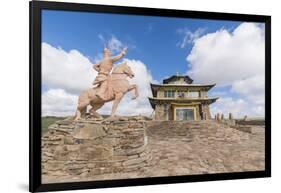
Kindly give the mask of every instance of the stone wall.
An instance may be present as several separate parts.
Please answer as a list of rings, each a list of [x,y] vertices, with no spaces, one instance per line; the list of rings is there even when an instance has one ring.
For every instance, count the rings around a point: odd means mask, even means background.
[[[145,121],[143,117],[122,117],[114,120],[100,120],[86,119],[76,122],[68,120],[59,121],[49,127],[47,132],[42,138],[42,174],[46,176],[63,176],[90,177],[94,175],[110,173],[127,172],[133,171],[145,168],[149,163],[151,156],[147,138]]]
[[[155,120],[166,120],[166,116],[165,109],[166,111],[165,107],[166,108],[164,104],[157,104],[155,107]]]

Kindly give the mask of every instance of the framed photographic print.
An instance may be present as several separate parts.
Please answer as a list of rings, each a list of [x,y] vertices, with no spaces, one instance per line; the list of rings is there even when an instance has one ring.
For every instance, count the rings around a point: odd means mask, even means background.
[[[271,176],[271,123],[271,84],[270,80],[271,60],[271,16],[145,8],[127,7],[39,1],[31,1],[30,6],[30,187],[30,192],[128,186],[220,180],[267,177]]]

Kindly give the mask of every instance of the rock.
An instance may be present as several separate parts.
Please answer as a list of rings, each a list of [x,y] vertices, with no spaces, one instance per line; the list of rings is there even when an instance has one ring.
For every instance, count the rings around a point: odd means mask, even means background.
[[[46,152],[43,152],[43,156],[53,157],[55,155],[52,153],[48,152],[44,151]]]
[[[98,145],[100,146],[96,146],[90,147],[81,145],[80,148],[78,158],[88,160],[100,160],[109,159],[109,157],[113,155],[113,148],[108,146],[104,146]]]
[[[44,169],[47,171],[51,171],[64,170],[64,162],[60,161],[56,161],[52,160],[44,164]]]
[[[117,149],[114,151],[114,155],[118,155],[117,156],[121,155],[121,156],[123,155],[127,156],[139,154],[145,151],[146,150],[146,146],[141,146],[141,147],[129,149]]]
[[[74,138],[79,139],[93,139],[102,137],[107,135],[103,125],[101,124],[86,124],[84,127],[78,128],[75,129],[73,135]]]
[[[52,175],[57,176],[64,176],[68,174],[64,171],[62,170],[58,170],[53,172],[52,171]]]
[[[147,160],[148,160],[148,156],[146,155],[147,156],[138,157],[134,159],[130,159],[126,161],[123,162],[123,166],[134,165],[138,164]]]
[[[69,117],[63,120],[56,121],[56,124],[61,125],[70,125],[74,122],[73,121],[72,117]]]
[[[64,144],[70,145],[74,144],[74,140],[73,137],[67,136],[65,136],[64,140]]]
[[[128,118],[124,117],[121,117],[117,120],[122,121],[128,121]]]
[[[86,168],[76,168],[72,169],[67,169],[68,174],[76,176],[86,172],[88,173],[90,170]]]

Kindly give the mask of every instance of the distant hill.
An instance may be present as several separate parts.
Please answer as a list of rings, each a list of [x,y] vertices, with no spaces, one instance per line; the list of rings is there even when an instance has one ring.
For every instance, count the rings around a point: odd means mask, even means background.
[[[47,130],[49,126],[59,120],[62,120],[66,118],[67,117],[63,117],[49,116],[44,116],[46,117],[42,117],[42,128],[41,133],[44,134]]]

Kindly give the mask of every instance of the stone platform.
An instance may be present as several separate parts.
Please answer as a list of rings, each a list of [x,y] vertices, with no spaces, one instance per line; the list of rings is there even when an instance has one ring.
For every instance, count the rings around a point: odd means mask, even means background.
[[[78,128],[80,124],[84,127],[89,123],[83,122],[72,125],[72,129],[65,129],[63,123],[58,123],[50,128],[49,132],[56,132],[51,135],[49,134],[43,137],[43,151],[46,155],[42,156],[44,157],[42,183],[66,182],[122,179],[166,176],[189,175],[215,173],[242,172],[247,171],[259,171],[264,170],[265,153],[264,150],[264,126],[251,126],[251,132],[246,132],[212,120],[204,121],[166,121],[136,120],[128,120],[131,118],[126,118],[122,121],[118,121],[111,125],[113,123],[104,123],[109,130],[106,132],[98,128],[95,134],[91,133],[81,136]],[[120,128],[121,125],[129,126],[131,121],[135,124],[136,134],[132,129],[128,136],[132,136],[127,139],[126,128],[123,132]],[[137,149],[140,144],[146,150],[130,156],[127,149]],[[72,154],[70,148],[66,150],[65,154],[59,149],[71,147],[78,147],[82,145],[81,150],[73,150]],[[114,141],[108,136],[121,135],[116,146]],[[87,146],[87,150],[83,144],[87,143],[91,144],[88,140],[95,140],[99,145],[95,144]],[[97,154],[103,156],[104,160],[95,160],[92,154]],[[111,172],[114,167],[122,169],[115,172]],[[137,130],[141,128],[141,124],[146,124],[145,129]],[[100,139],[104,139],[104,145],[100,144]],[[87,159],[91,158],[91,162],[86,161],[85,155]],[[148,137],[133,137],[139,135]],[[94,151],[89,155],[87,151]],[[115,128],[117,129],[114,135],[110,133],[115,132]],[[120,162],[115,160],[122,158]],[[59,127],[61,131],[55,129]],[[70,132],[65,135],[65,131]],[[59,160],[54,161],[54,157]],[[75,137],[71,138],[72,133]],[[95,121],[90,124],[96,124]],[[93,136],[101,136],[96,138]],[[105,165],[98,165],[100,163]]]
[[[87,119],[75,122],[70,119],[57,122],[49,127],[47,132],[42,138],[42,169],[43,179],[45,175],[49,178],[83,178],[103,174],[111,173],[130,172],[138,170],[144,170],[151,159],[146,132],[146,127],[145,122],[142,117],[124,117],[120,118],[103,120]]]

